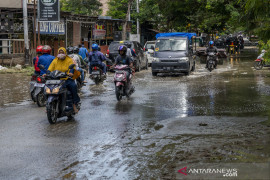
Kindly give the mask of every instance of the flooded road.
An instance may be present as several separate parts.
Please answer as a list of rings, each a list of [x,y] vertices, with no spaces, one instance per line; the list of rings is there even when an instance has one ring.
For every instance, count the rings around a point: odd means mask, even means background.
[[[196,71],[189,76],[164,76],[152,77],[151,70],[136,73],[134,80],[136,91],[131,98],[117,102],[114,92],[113,73],[109,76],[104,84],[97,86],[89,80],[87,86],[83,88],[81,95],[82,103],[82,109],[72,122],[63,118],[55,125],[50,125],[47,120],[44,108],[39,108],[28,100],[28,95],[25,91],[24,100],[30,103],[19,106],[1,106],[0,129],[0,161],[0,179],[157,179],[178,179],[187,178],[177,171],[186,166],[197,166],[208,163],[219,163],[221,167],[227,163],[265,163],[269,163],[270,147],[269,98],[270,84],[268,67],[260,71],[253,70],[253,60],[258,56],[256,52],[248,51],[227,60],[211,73],[204,68],[204,64],[197,62]],[[240,169],[237,176],[241,177]],[[1,104],[12,103],[6,101]]]
[[[24,103],[28,100],[30,100],[29,95],[29,82],[31,78],[31,77],[24,74],[0,74],[0,107],[14,105],[20,103]]]

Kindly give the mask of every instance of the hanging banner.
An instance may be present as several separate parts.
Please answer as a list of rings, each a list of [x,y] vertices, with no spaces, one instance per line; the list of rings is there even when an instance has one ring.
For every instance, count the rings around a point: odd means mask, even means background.
[[[59,0],[38,0],[38,18],[41,23],[41,21],[52,22],[59,22],[60,20],[60,4]]]
[[[65,24],[63,20],[59,21],[61,22],[40,22],[40,34],[53,34],[64,35],[65,33]],[[36,33],[38,33],[38,24],[36,28]]]

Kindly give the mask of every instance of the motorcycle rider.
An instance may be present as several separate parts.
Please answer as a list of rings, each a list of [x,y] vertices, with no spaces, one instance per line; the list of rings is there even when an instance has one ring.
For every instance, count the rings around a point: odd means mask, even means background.
[[[263,49],[261,52],[261,53],[257,58],[257,59],[264,60],[263,56],[264,56],[266,52],[267,51]]]
[[[102,68],[103,71],[103,75],[106,75],[106,65],[101,61],[105,61],[106,59],[106,58],[102,52],[98,51],[99,46],[96,44],[92,44],[92,51],[89,55],[89,60],[90,66],[89,70],[90,76],[92,72],[92,68],[95,66],[98,66]]]
[[[52,50],[50,46],[49,45],[45,45],[44,47],[43,45],[42,51],[43,55],[39,57],[37,68],[38,67],[41,65],[45,66],[44,67],[44,69],[41,69],[40,75],[46,74],[47,70],[52,62],[55,58],[54,56],[50,55],[50,54]]]
[[[87,58],[89,54],[87,50],[84,46],[85,45],[81,45],[80,43],[79,48],[79,53],[78,53],[83,59],[83,60],[87,59]]]
[[[66,48],[62,47],[60,48],[59,48],[57,57],[55,58],[49,67],[48,70],[50,72],[57,70],[63,72],[67,72],[69,70],[69,71],[68,75],[71,77],[73,77],[75,70],[75,68],[70,70],[69,69],[69,66],[75,63],[73,61],[67,54]],[[65,82],[64,87],[67,87],[72,94],[73,102],[73,108],[75,113],[79,112],[78,111],[78,110],[76,107],[76,106],[80,101],[80,97],[78,96],[77,87],[74,80],[69,78],[67,78]]]
[[[124,45],[120,45],[122,46],[119,46],[118,50],[119,54],[116,59],[115,62],[115,64],[111,67],[115,67],[117,65],[127,65],[131,68],[129,69],[131,70],[127,71],[127,78],[129,89],[131,84],[129,77],[132,72],[133,65],[133,61],[132,61],[131,57],[127,56],[127,47]]]
[[[206,50],[206,54],[208,55],[208,53],[213,52],[217,55],[218,53],[217,49],[214,45],[214,43],[215,42],[211,41],[209,42],[209,46]],[[216,57],[215,61],[215,65],[214,67],[216,70],[217,66],[218,58]],[[206,69],[208,66],[209,56],[207,56],[206,68],[205,66]]]
[[[38,66],[38,62],[39,58],[42,54],[42,50],[43,46],[42,45],[38,45],[40,46],[37,46],[36,50],[37,56],[33,58],[33,63],[35,70],[35,74],[38,74],[39,76],[40,72],[40,68]]]

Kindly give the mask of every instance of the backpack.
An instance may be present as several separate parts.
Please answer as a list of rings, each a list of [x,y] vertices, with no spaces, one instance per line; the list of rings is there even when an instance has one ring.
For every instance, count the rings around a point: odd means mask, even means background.
[[[99,63],[99,61],[100,61],[98,56],[97,53],[93,53],[92,56],[92,63]]]

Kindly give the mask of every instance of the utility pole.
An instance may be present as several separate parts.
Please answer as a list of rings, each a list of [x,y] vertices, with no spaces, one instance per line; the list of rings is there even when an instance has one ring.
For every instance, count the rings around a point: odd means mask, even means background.
[[[27,9],[27,0],[23,0],[23,17],[24,31],[24,35],[25,51],[25,64],[28,65],[29,63],[29,46],[28,31],[28,24]]]
[[[140,42],[140,27],[139,20],[137,17],[137,30],[138,42]],[[137,1],[137,12],[139,15],[139,0],[135,0]]]
[[[36,45],[36,0],[34,0],[34,32],[33,30],[34,36],[34,48],[38,47]]]

